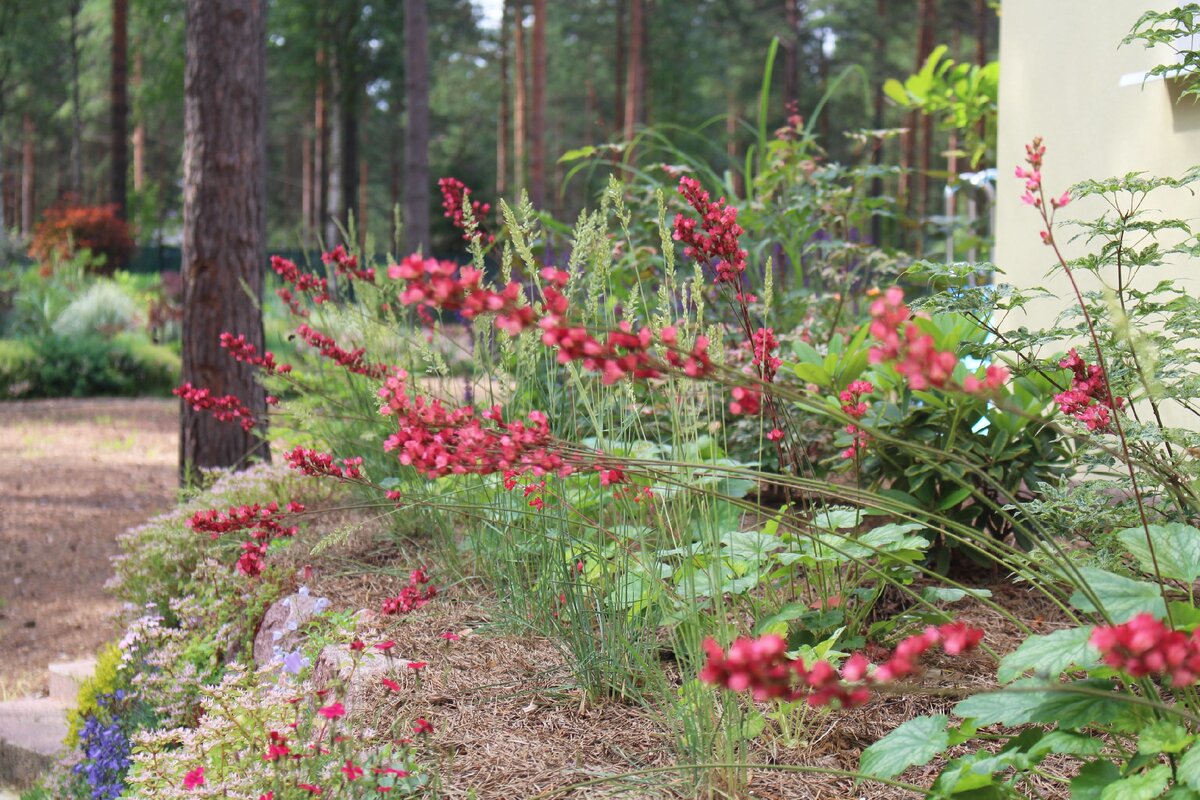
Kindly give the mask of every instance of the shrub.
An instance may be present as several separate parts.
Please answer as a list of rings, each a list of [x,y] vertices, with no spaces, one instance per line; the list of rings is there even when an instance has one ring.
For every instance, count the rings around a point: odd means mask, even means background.
[[[76,198],[68,197],[46,211],[44,218],[35,228],[29,251],[30,256],[37,260],[46,274],[52,271],[56,260],[68,259],[85,250],[89,251],[95,259],[90,262],[90,270],[108,276],[129,261],[135,246],[128,224],[117,215],[115,205],[83,206],[75,204]]]
[[[166,395],[177,381],[180,367],[178,355],[168,348],[153,344],[138,336],[123,333],[109,341],[93,336],[51,336],[34,339],[0,340],[0,397],[13,398]]]
[[[139,313],[135,301],[119,284],[109,280],[100,280],[88,287],[83,294],[71,302],[59,315],[52,326],[54,334],[61,337],[97,336],[110,339],[117,333],[133,331],[139,326]]]

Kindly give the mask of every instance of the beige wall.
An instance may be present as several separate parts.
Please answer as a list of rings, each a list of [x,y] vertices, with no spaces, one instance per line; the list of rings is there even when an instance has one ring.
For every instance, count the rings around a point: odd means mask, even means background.
[[[1060,273],[1045,277],[1054,262],[1051,252],[1039,240],[1040,221],[1035,211],[1019,201],[1023,187],[1012,171],[1023,159],[1025,143],[1042,134],[1047,148],[1043,177],[1047,195],[1056,195],[1080,179],[1109,177],[1135,171],[1177,176],[1200,161],[1200,106],[1189,99],[1178,105],[1166,81],[1120,86],[1122,78],[1173,60],[1173,52],[1119,44],[1144,10],[1173,8],[1177,3],[1128,0],[1003,0],[1001,14],[998,170],[995,262],[1007,275],[997,279],[1022,286],[1043,285],[1065,299],[1070,289]],[[1200,199],[1185,192],[1163,190],[1150,203],[1164,214],[1191,219],[1200,229]],[[1097,217],[1105,206],[1095,200],[1072,204],[1059,214],[1059,219]],[[1057,237],[1069,257],[1086,251],[1081,243],[1069,244],[1065,229]],[[1157,272],[1155,277],[1184,277],[1183,265],[1177,265],[1168,273]],[[1200,289],[1200,265],[1192,264],[1190,284]],[[1055,308],[1038,308],[1038,316]]]

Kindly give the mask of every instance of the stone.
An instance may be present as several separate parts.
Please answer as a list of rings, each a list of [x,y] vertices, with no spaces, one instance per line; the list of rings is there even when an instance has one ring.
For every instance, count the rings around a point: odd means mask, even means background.
[[[30,786],[51,766],[56,756],[64,750],[63,741],[67,733],[66,704],[47,698],[25,698],[0,703],[0,786],[8,785],[21,788]]]
[[[285,655],[298,649],[302,641],[299,629],[306,623],[325,610],[330,602],[325,598],[312,596],[306,587],[301,587],[299,591],[277,601],[269,607],[255,637],[253,652],[255,662],[260,668],[283,661]]]
[[[72,704],[77,700],[80,685],[94,674],[96,665],[96,659],[89,658],[68,662],[53,663],[48,666],[49,676],[49,698],[63,703]]]

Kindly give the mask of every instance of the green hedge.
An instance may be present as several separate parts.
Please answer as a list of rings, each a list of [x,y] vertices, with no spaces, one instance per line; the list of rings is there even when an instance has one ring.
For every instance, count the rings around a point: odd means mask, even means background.
[[[156,345],[137,335],[120,335],[110,341],[95,337],[48,337],[0,340],[0,399],[14,399],[60,397],[166,395],[179,383],[180,357],[169,348]]]

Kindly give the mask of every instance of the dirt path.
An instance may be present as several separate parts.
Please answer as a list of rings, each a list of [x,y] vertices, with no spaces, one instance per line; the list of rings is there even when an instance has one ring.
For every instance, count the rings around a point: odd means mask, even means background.
[[[111,574],[109,559],[116,552],[115,535],[170,507],[176,494],[177,401],[153,399],[89,399],[0,403],[0,700],[45,689],[47,663],[94,655],[97,648],[116,633],[110,619],[118,603],[102,589]]]

